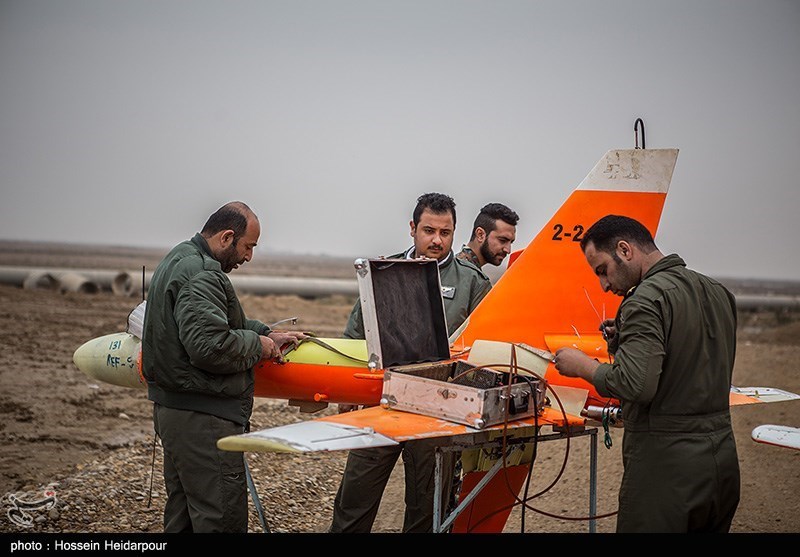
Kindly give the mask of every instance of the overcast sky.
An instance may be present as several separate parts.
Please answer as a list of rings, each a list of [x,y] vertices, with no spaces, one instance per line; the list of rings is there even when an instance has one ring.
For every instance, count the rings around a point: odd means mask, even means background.
[[[457,202],[456,247],[466,241],[474,215],[486,202],[505,202],[521,215],[515,249],[524,247],[607,150],[634,147],[633,121],[644,119],[647,147],[681,149],[656,242],[664,253],[680,253],[691,267],[719,277],[800,279],[800,2],[784,0],[589,1],[353,0],[219,1],[135,0],[0,0],[0,239],[40,240],[168,248],[198,231],[209,214],[227,200],[244,200],[259,214],[264,230],[256,257],[282,252],[361,257],[393,253],[409,245],[408,222],[417,196],[428,191],[448,192]]]

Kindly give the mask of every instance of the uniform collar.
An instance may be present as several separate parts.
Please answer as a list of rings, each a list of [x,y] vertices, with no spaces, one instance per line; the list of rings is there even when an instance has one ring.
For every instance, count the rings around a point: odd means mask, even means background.
[[[681,257],[676,254],[672,254],[662,258],[653,265],[642,278],[643,281],[657,273],[676,266],[686,266],[685,262]]]
[[[457,256],[474,264],[476,267],[481,268],[477,254],[467,245],[463,245],[461,252]]]
[[[445,258],[437,261],[438,267],[442,268],[451,262],[453,257],[452,249]],[[404,257],[406,259],[413,259],[413,255],[416,247],[412,246],[405,252]]]
[[[628,298],[634,293],[638,286],[640,284],[657,273],[677,266],[686,266],[685,262],[681,257],[676,254],[672,254],[662,258],[653,265],[642,278],[639,284],[635,285],[629,289],[623,297],[623,301]]]
[[[199,231],[197,234],[190,240],[209,256],[215,259],[213,254],[207,241],[202,235]]]

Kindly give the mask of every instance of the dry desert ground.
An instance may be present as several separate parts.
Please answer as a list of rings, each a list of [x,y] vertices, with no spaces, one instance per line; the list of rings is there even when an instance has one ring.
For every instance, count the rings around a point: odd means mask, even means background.
[[[161,532],[165,496],[161,478],[161,453],[152,433],[151,407],[145,391],[99,384],[82,374],[71,361],[74,350],[89,339],[125,329],[126,316],[139,300],[106,292],[91,294],[26,289],[0,284],[0,452],[0,494],[3,498],[0,532]],[[800,425],[800,401],[737,407],[732,409],[742,474],[742,497],[732,530],[741,533],[800,533],[800,451],[754,443],[749,434],[759,424]],[[333,501],[346,459],[345,452],[300,455],[256,453],[247,456],[272,532],[324,532],[330,523]],[[800,314],[778,310],[741,312],[734,383],[739,386],[773,386],[800,394]],[[0,242],[0,265],[153,269],[163,253],[138,249],[24,244]],[[307,300],[296,296],[241,296],[248,315],[270,323],[292,315],[300,318],[299,326],[323,336],[339,336],[354,300],[342,295]],[[577,518],[587,516],[588,506],[589,437],[572,440],[565,471],[555,486],[533,502],[533,506],[554,515]],[[321,257],[278,257],[250,266],[247,272],[296,276],[352,277],[352,261]],[[621,472],[620,452],[622,429],[611,429],[612,448],[598,447],[598,514],[614,513]],[[377,532],[399,532],[403,520],[403,465],[398,464],[385,494],[375,528]],[[539,444],[531,494],[552,482],[564,462],[565,442],[555,441]],[[256,399],[252,426],[260,428],[290,423],[309,418],[280,400]],[[9,520],[10,495],[34,501],[48,488],[54,491],[58,502],[50,509],[31,510],[32,526],[25,529]],[[587,521],[555,519],[527,509],[524,520],[526,532],[587,532]],[[506,532],[519,532],[523,515],[517,507],[507,525]],[[614,532],[614,515],[598,520],[597,532]],[[262,531],[251,500],[250,531]],[[755,280],[735,285],[754,292],[763,287]]]

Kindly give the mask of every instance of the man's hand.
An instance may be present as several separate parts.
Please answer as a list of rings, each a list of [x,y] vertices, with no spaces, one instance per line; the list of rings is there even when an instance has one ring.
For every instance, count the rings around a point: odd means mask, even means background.
[[[606,341],[612,341],[617,333],[615,321],[612,319],[605,319],[600,325],[599,329],[602,333],[603,337]]]
[[[591,358],[581,351],[577,349],[569,347],[561,347],[556,352],[553,361],[556,368],[562,376],[571,377],[579,377],[591,383],[595,371],[599,365],[599,361]]]
[[[262,347],[262,359],[266,359],[273,360],[278,363],[284,363],[283,355],[286,348],[291,345],[294,349],[298,346],[301,340],[305,339],[307,335],[301,332],[292,331],[284,332],[272,331],[267,336],[259,335]]]
[[[298,331],[287,331],[283,332],[275,331],[271,331],[268,336],[276,345],[282,362],[282,356],[291,349],[297,348],[301,340],[307,338],[307,335]]]
[[[262,351],[261,360],[270,360],[281,357],[281,353],[279,348],[272,339],[267,336],[259,335],[259,339],[261,343]]]

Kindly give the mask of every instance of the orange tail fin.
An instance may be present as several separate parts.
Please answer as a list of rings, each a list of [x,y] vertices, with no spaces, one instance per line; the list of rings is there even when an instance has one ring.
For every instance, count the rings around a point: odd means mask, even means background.
[[[613,318],[621,299],[613,294],[603,292],[596,277],[585,261],[580,245],[581,236],[595,222],[607,214],[622,214],[639,220],[655,236],[678,154],[678,149],[633,149],[608,151],[528,246],[514,257],[513,262],[490,292],[473,312],[453,344],[454,351],[466,349],[477,339],[522,343],[553,352],[573,339],[575,345],[588,353],[598,352],[599,359],[606,358],[604,342],[599,331],[599,324],[604,317]],[[550,364],[546,377],[551,383],[586,388],[586,383],[578,379],[561,377]]]

